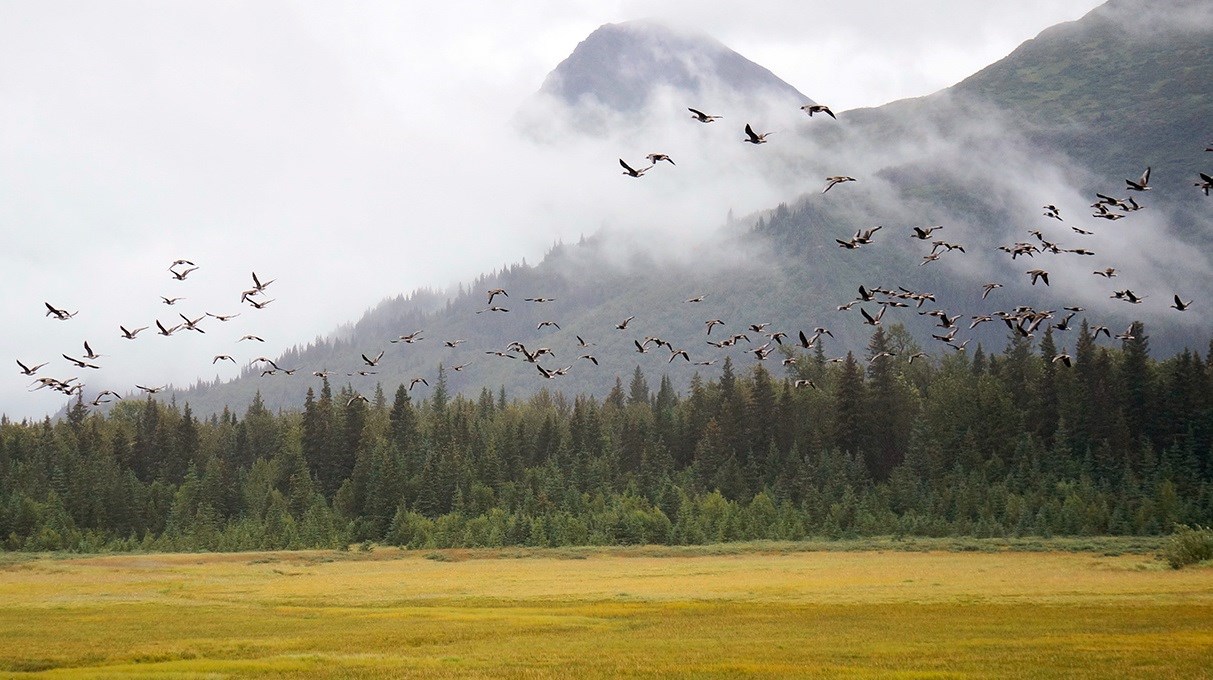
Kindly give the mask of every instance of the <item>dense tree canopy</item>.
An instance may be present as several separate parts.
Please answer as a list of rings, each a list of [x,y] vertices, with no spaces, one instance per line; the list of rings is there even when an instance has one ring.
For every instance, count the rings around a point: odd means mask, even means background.
[[[1014,336],[1000,354],[954,353],[937,361],[908,359],[919,350],[901,327],[876,328],[866,355],[828,363],[820,347],[782,366],[775,358],[743,370],[726,361],[715,381],[697,377],[683,396],[663,376],[655,393],[639,368],[604,400],[543,391],[521,402],[486,387],[477,399],[449,395],[441,383],[429,399],[415,403],[404,386],[364,401],[323,381],[296,412],[270,413],[257,398],[242,416],[227,412],[199,421],[186,405],[123,401],[106,414],[90,413],[79,400],[59,421],[0,422],[0,544],[9,550],[193,549],[226,550],[339,546],[366,540],[419,547],[710,542],[747,539],[884,534],[961,535],[1143,534],[1167,531],[1176,522],[1208,524],[1213,517],[1213,357],[1186,351],[1160,362],[1150,357],[1145,327],[1138,324],[1118,349],[1098,345],[1085,324],[1078,331],[1072,367],[1055,361],[1055,337],[1046,332],[1038,345]]]

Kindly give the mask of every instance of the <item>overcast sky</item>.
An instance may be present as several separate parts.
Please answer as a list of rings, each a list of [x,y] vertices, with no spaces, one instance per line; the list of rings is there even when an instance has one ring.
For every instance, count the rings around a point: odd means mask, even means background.
[[[602,24],[649,17],[708,33],[819,101],[842,110],[932,93],[991,63],[1050,25],[1078,18],[1099,3],[1093,0],[934,0],[822,2],[763,0],[741,4],[677,0],[401,3],[221,2],[0,2],[0,328],[0,355],[10,366],[0,378],[0,412],[19,418],[55,411],[63,401],[47,391],[29,394],[13,360],[52,363],[39,374],[84,377],[91,387],[130,390],[136,382],[160,384],[235,375],[235,368],[211,365],[211,356],[223,351],[272,355],[335,330],[384,298],[425,286],[443,287],[520,259],[536,262],[556,239],[573,240],[617,219],[606,206],[630,207],[619,193],[582,194],[587,179],[617,178],[618,167],[588,174],[555,163],[561,156],[531,154],[508,123],[513,112],[586,35]],[[178,313],[243,313],[229,324],[206,323],[206,335],[120,341],[117,328],[167,323]],[[252,271],[279,280],[268,291],[276,301],[260,312],[238,304]],[[728,203],[706,202],[704,216],[769,207],[781,196],[759,191]],[[79,355],[83,339],[105,355],[103,372],[71,370],[59,354]],[[165,269],[176,258],[190,258],[202,267],[185,281],[174,281]],[[66,323],[45,318],[43,300],[80,313]],[[256,332],[268,342],[253,349],[235,339]],[[161,304],[160,295],[188,298],[172,308]]]

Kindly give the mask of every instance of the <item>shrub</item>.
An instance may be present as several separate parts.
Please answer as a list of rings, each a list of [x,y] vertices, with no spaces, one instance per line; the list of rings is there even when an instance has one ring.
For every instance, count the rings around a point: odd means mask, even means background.
[[[1179,523],[1163,547],[1163,555],[1172,569],[1178,569],[1186,565],[1193,564],[1206,560],[1213,559],[1213,529],[1199,525],[1191,527]]]

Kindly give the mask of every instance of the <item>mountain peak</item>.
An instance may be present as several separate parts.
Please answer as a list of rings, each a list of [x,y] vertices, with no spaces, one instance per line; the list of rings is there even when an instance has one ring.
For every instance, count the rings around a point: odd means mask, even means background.
[[[812,101],[767,69],[747,59],[710,36],[675,29],[653,20],[645,19],[601,26],[580,43],[569,56],[548,75],[540,91],[571,106],[596,105],[620,112],[633,112],[643,109],[658,90],[668,88],[691,95],[709,95],[720,93],[748,98],[763,97],[785,98],[800,104]]]

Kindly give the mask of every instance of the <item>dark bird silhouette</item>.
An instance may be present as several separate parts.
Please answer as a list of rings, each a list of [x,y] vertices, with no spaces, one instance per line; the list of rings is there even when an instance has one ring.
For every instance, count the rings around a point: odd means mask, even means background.
[[[160,296],[164,304],[171,306],[182,300],[187,299],[184,297],[177,297],[169,298],[164,296]]]
[[[254,271],[251,274],[254,285],[254,289],[258,292],[264,292],[265,289],[277,279],[272,279],[265,282],[261,281]]]
[[[487,304],[491,305],[495,296],[500,295],[508,297],[508,293],[504,289],[500,288],[495,288],[487,291]]]
[[[353,403],[361,401],[361,402],[370,404],[368,398],[363,395],[359,394],[354,396],[347,401],[347,408],[353,405]]]
[[[264,343],[265,341],[264,339],[258,336],[249,334],[251,335],[245,335],[238,339],[237,342],[246,340],[250,340]]]
[[[63,358],[72,363],[78,368],[87,369],[100,369],[100,366],[90,364],[79,359],[76,359],[65,354],[61,354]]]
[[[259,302],[250,298],[246,298],[245,302],[247,302],[252,306],[257,309],[262,309],[269,304],[276,300],[273,299],[267,300],[263,302]]]
[[[629,316],[620,323],[616,325],[616,329],[621,330],[626,330],[626,329],[630,321],[632,321],[636,316]]]
[[[16,360],[21,369],[21,374],[28,376],[32,376],[41,368],[47,365],[50,362],[46,362],[32,366],[33,367],[28,366],[19,360]]]
[[[419,377],[411,379],[408,390],[411,391],[418,383],[423,384],[428,387],[429,385],[428,381],[425,378]]]
[[[177,325],[167,328],[156,319],[155,323],[158,329],[158,334],[167,337],[172,335],[176,331],[182,327]]]
[[[240,315],[240,313],[233,314],[229,315],[223,315],[206,312],[206,315],[216,319],[221,322],[226,322]]]
[[[620,157],[619,163],[624,169],[623,174],[627,175],[631,177],[638,178],[642,176],[653,167],[652,165],[638,169],[632,167],[621,158]]]
[[[123,326],[120,325],[120,329],[123,338],[131,340],[135,339],[136,335],[140,332],[147,329],[147,327],[139,327],[132,330],[128,330]]]
[[[748,137],[741,141],[757,145],[766,143],[766,137],[773,133],[768,132],[759,134],[753,130],[748,122],[745,127],[745,133]]]
[[[710,115],[696,109],[688,107],[688,110],[692,113],[692,117],[703,123],[710,123],[715,121],[724,117],[716,115]]]
[[[1128,190],[1137,191],[1145,191],[1150,189],[1149,182],[1151,172],[1151,168],[1148,166],[1137,182],[1127,179],[1125,180]]]
[[[69,312],[66,310],[57,308],[45,301],[44,304],[48,310],[45,316],[53,316],[58,320],[64,321],[73,317],[78,313],[79,309],[75,312]]]
[[[233,357],[224,353],[219,355],[215,355],[213,359],[212,364],[214,364],[221,360],[230,361],[235,365],[237,363]]]
[[[922,240],[926,240],[930,238],[932,233],[935,231],[944,228],[941,226],[932,226],[928,227],[913,227],[913,237]]]
[[[882,306],[880,310],[875,317],[871,316],[864,308],[860,308],[861,313],[864,318],[866,323],[873,326],[881,325],[881,320],[888,307]]]
[[[206,316],[191,320],[183,314],[179,314],[184,323],[180,326],[183,328],[201,333],[205,333],[205,331],[196,325],[203,320]]]
[[[175,280],[185,280],[188,275],[200,268],[196,267],[187,268],[181,271],[177,271],[171,268],[169,270],[173,276]]]
[[[1193,301],[1183,302],[1177,293],[1174,296],[1174,303],[1171,307],[1179,311],[1184,311],[1188,309],[1191,305]]]
[[[811,117],[817,113],[824,113],[834,119],[836,119],[835,115],[828,106],[819,104],[807,104],[799,107]]]
[[[384,356],[384,351],[380,350],[382,351],[373,359],[369,358],[364,352],[361,356],[366,365],[372,367],[376,367],[378,363]]]
[[[85,350],[85,355],[83,356],[87,359],[94,360],[100,358],[105,355],[98,354],[93,351],[87,341],[84,341],[83,345]]]
[[[987,283],[982,286],[983,290],[982,299],[986,299],[990,293],[995,289],[1003,287],[1002,284],[996,283]]]
[[[654,166],[657,162],[666,161],[672,165],[676,165],[672,159],[667,154],[661,153],[651,153],[646,156],[647,160],[649,160],[651,165],[650,167]]]
[[[857,181],[856,178],[848,176],[832,176],[826,178],[827,184],[822,192],[823,194],[827,192],[836,185],[841,183]]]
[[[1199,174],[1201,181],[1196,183],[1195,186],[1203,190],[1204,194],[1209,197],[1210,191],[1213,190],[1213,176],[1202,172]]]
[[[1047,286],[1049,285],[1048,272],[1041,269],[1034,269],[1026,272],[1031,278],[1031,285],[1035,285],[1039,279]]]

